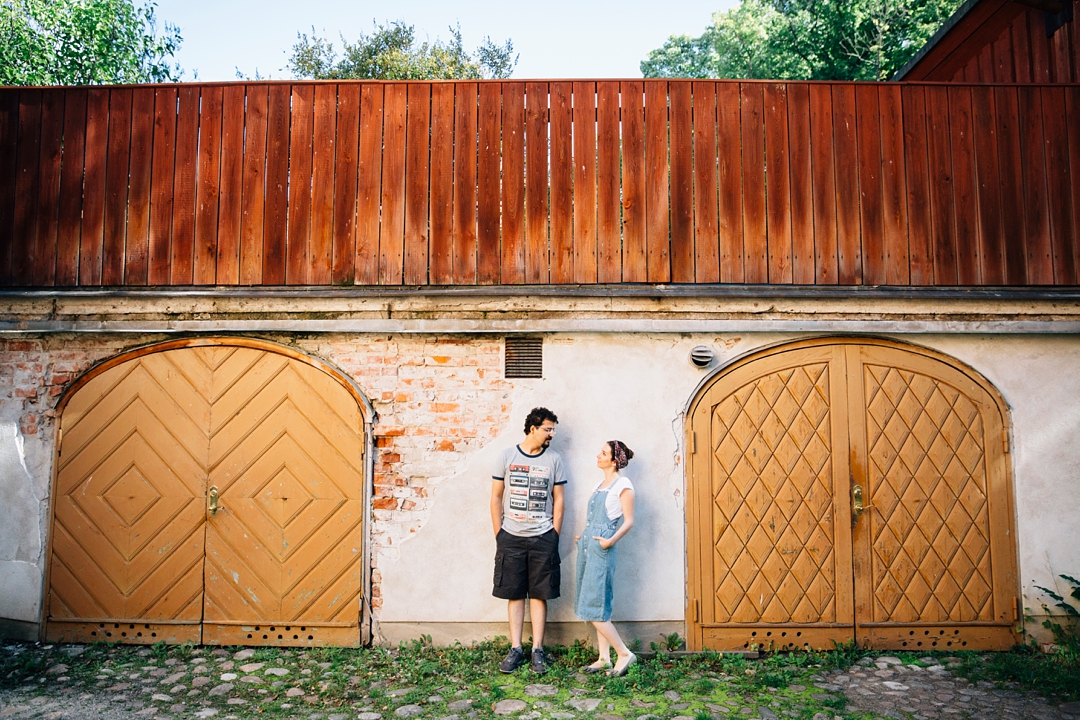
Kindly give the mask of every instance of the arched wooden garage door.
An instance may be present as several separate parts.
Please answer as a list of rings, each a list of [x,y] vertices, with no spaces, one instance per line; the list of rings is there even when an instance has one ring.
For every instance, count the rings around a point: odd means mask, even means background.
[[[877,341],[834,340],[800,343],[758,354],[727,368],[699,395],[688,416],[692,447],[688,492],[689,633],[692,646],[718,649],[809,646],[823,648],[854,639],[866,647],[901,649],[1002,649],[1015,644],[1017,585],[1012,503],[1005,457],[1007,442],[1001,409],[990,385],[933,353]]]
[[[299,359],[256,347],[203,346],[147,353],[102,371],[77,390],[63,410],[52,531],[47,630],[49,640],[305,645],[358,643],[361,584],[364,426],[357,400],[337,379]]]

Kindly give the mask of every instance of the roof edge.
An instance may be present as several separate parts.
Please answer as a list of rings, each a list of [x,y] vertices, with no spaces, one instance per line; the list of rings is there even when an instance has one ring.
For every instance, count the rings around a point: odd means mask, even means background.
[[[893,74],[889,81],[900,81],[935,48],[938,43],[978,4],[983,0],[967,0],[945,22],[939,29],[916,53],[908,62]]]

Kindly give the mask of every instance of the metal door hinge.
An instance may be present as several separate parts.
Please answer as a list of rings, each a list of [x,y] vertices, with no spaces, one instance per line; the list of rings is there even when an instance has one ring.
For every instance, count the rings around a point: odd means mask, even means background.
[[[694,623],[701,623],[700,612],[700,601],[696,599],[692,600],[692,615]]]
[[[1009,453],[1009,438],[1007,430],[1003,430],[1002,436],[1003,450],[1004,455]]]
[[[1019,599],[1015,597],[1013,599],[1013,622],[1017,622],[1019,619]]]
[[[696,432],[691,431],[689,435],[690,454],[696,454]]]
[[[60,457],[62,454],[62,442],[63,428],[62,423],[58,429],[56,442],[57,446],[57,457]]]

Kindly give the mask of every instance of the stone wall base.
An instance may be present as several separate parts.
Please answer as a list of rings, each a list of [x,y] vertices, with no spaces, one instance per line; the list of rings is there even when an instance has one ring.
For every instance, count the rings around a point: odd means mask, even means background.
[[[23,621],[4,618],[0,618],[0,639],[29,641],[33,642],[39,640],[39,624],[37,623]]]
[[[444,646],[458,642],[465,644],[490,640],[500,636],[507,638],[509,634],[507,623],[425,622],[381,622],[377,624],[374,645],[392,646],[418,639],[422,636],[430,636],[434,646]],[[676,633],[685,638],[685,622],[681,621],[640,621],[614,622],[625,642],[630,643],[635,639],[641,639],[642,649],[649,649],[651,641],[659,643],[668,635]],[[546,627],[545,645],[569,645],[578,639],[595,646],[595,631],[590,623],[579,622],[549,622]],[[524,644],[528,644],[531,633],[531,623],[526,622],[523,633]]]

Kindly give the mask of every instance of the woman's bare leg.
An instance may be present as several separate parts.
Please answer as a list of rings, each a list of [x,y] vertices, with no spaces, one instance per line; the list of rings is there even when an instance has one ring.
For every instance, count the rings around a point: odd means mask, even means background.
[[[598,643],[601,649],[601,658],[607,660],[610,656],[610,648],[615,648],[620,663],[629,660],[631,653],[627,646],[625,645],[613,623],[609,621],[593,623],[597,631],[598,637]]]

